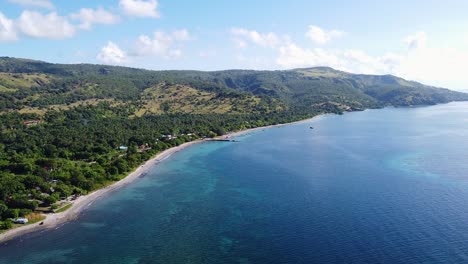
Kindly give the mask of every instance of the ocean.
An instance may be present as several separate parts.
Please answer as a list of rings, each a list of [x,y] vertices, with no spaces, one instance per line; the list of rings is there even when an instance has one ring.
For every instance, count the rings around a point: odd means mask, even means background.
[[[389,108],[348,113],[341,115],[327,115],[299,123],[257,131],[236,137],[239,142],[208,142],[195,145],[173,155],[155,167],[144,177],[96,201],[75,220],[52,230],[28,234],[0,245],[0,263],[256,263],[468,263],[468,103],[452,103],[442,105],[408,108]]]

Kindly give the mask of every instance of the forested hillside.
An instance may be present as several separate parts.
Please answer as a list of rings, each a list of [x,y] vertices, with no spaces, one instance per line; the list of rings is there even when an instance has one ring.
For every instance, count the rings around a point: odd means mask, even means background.
[[[214,72],[182,71],[153,71],[111,66],[81,64],[77,65],[62,65],[22,59],[0,58],[0,228],[10,228],[11,224],[8,219],[30,214],[33,210],[52,210],[64,203],[57,202],[75,194],[82,194],[104,186],[123,177],[140,164],[160,151],[198,138],[218,136],[230,131],[300,120],[322,113],[335,113],[388,106],[402,106],[443,103],[468,99],[467,94],[427,86],[389,75],[383,76],[359,75],[342,72],[325,67],[282,71],[262,71],[234,70]]]

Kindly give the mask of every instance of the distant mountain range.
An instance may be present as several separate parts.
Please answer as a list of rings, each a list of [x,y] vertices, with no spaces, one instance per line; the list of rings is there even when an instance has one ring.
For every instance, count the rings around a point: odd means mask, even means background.
[[[2,57],[0,61],[0,111],[13,110],[42,114],[48,109],[69,109],[79,105],[94,105],[100,102],[105,102],[115,105],[132,105],[133,114],[137,116],[152,114],[177,113],[246,113],[255,112],[262,113],[302,109],[300,111],[337,112],[389,106],[427,105],[455,101],[468,100],[468,94],[425,85],[390,75],[373,75],[353,74],[326,67],[319,67],[277,71],[232,70],[210,72],[194,71],[154,71],[122,67],[84,64],[54,64],[33,60]]]

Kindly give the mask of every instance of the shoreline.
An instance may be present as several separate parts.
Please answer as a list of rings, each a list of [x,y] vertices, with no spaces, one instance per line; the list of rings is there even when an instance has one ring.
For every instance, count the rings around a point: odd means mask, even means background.
[[[126,176],[120,180],[86,195],[81,196],[72,202],[70,208],[64,212],[45,214],[45,219],[39,222],[38,223],[17,227],[0,234],[0,244],[29,233],[48,230],[55,228],[63,223],[77,219],[80,213],[90,206],[91,206],[93,202],[119,188],[128,185],[136,180],[160,163],[175,153],[197,144],[203,143],[209,141],[202,139],[198,139],[193,141],[187,142],[181,145],[167,149],[148,160]],[[324,113],[311,118],[288,123],[253,128],[227,133],[226,135],[216,138],[229,137],[234,137],[243,135],[262,130],[267,129],[311,121],[324,115]],[[40,222],[44,224],[39,225]]]

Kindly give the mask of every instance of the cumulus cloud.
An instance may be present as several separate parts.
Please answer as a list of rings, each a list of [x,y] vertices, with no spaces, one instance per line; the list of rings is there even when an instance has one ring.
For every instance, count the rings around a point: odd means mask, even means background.
[[[17,40],[17,36],[13,20],[8,19],[4,14],[0,12],[0,42],[5,42]]]
[[[338,68],[343,63],[338,54],[319,48],[310,49],[300,48],[297,44],[291,43],[290,44],[283,46],[279,48],[279,55],[276,61],[277,64],[285,68],[307,67],[314,66],[328,66]]]
[[[248,42],[264,47],[268,47],[273,48],[279,45],[282,39],[276,34],[271,32],[267,33],[260,33],[254,30],[250,30],[242,28],[231,28],[231,34],[234,38],[235,42],[239,48],[245,48],[248,46]]]
[[[155,0],[120,0],[119,5],[119,7],[123,10],[125,14],[129,16],[142,17],[146,17],[159,18],[159,13],[157,9],[159,3]]]
[[[304,48],[297,45],[297,44],[292,43],[290,44],[279,48],[279,52],[276,61],[278,65],[284,68],[312,67],[321,66],[328,66],[336,69],[355,73],[368,74],[396,74],[401,67],[401,64],[404,60],[405,56],[399,54],[387,53],[381,56],[372,56],[361,50],[353,50],[349,49],[345,50],[332,50],[320,48]]]
[[[18,28],[22,33],[31,37],[38,38],[61,39],[73,37],[76,31],[74,26],[70,23],[66,17],[59,16],[54,11],[46,15],[33,11],[26,10],[22,12],[22,13],[16,22]]]
[[[23,11],[17,19],[13,20],[7,18],[4,14],[0,12],[0,41],[12,41],[18,39],[18,35],[24,35],[35,38],[62,39],[73,37],[78,29],[83,29],[87,30],[91,29],[94,24],[114,24],[119,22],[119,17],[104,9],[100,8],[95,9],[83,8],[78,11],[78,12],[70,14],[69,16],[59,16],[56,12],[52,12],[45,14],[39,12],[27,10]],[[80,25],[72,24],[69,19],[79,21]],[[182,38],[184,32],[180,32]]]
[[[468,52],[455,49],[439,48],[427,47],[424,42],[424,46],[418,46],[419,48],[410,48],[407,53],[400,57],[394,70],[394,74],[399,76],[429,83],[435,85],[444,86],[448,86],[448,88],[461,88],[465,89],[468,87],[468,83],[465,78],[466,74],[466,64],[468,60]]]
[[[118,16],[102,8],[93,9],[87,8],[83,8],[78,12],[74,13],[69,16],[73,19],[82,22],[78,27],[81,29],[90,30],[93,24],[105,24],[109,25],[118,23],[120,19]]]
[[[134,53],[135,56],[157,56],[169,59],[170,58],[176,58],[181,56],[182,52],[180,48],[175,46],[180,42],[189,40],[190,36],[187,30],[183,29],[184,30],[177,30],[170,33],[159,31],[155,32],[152,37],[145,35],[140,35],[136,42],[136,49]]]
[[[102,47],[101,52],[97,55],[97,59],[101,62],[107,64],[119,65],[127,62],[127,56],[125,52],[116,44],[110,41],[109,41],[106,46]]]
[[[455,49],[429,47],[429,43],[427,34],[423,32],[418,32],[403,39],[403,43],[409,48],[407,50],[399,53],[393,53],[389,52],[379,56],[371,55],[362,50],[339,50],[302,47],[294,43],[283,45],[277,49],[277,54],[276,63],[283,68],[311,67],[316,66],[329,66],[336,69],[355,73],[370,74],[391,74],[405,78],[437,86],[459,89],[468,87],[468,83],[463,76],[465,76],[466,63],[468,60],[468,52]]]
[[[9,2],[20,5],[26,7],[36,7],[48,9],[53,9],[54,7],[54,6],[51,1],[47,0],[8,0]]]
[[[395,73],[395,67],[399,64],[397,63],[401,60],[401,56],[396,54],[388,53],[381,56],[372,56],[361,50],[346,50],[339,55],[339,56],[343,58],[343,64],[338,68],[343,70],[357,73],[370,74],[390,74]]]
[[[191,38],[189,33],[188,30],[184,29],[180,30],[176,30],[172,32],[172,35],[175,40],[182,41],[186,41],[191,39],[189,38]]]
[[[234,41],[236,45],[236,47],[240,49],[244,49],[248,47],[248,45],[246,41],[239,39],[234,39]]]
[[[307,32],[305,33],[306,37],[317,44],[323,45],[335,38],[339,38],[345,34],[341,31],[337,30],[333,30],[327,31],[319,27],[314,25],[310,25]]]

